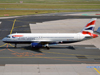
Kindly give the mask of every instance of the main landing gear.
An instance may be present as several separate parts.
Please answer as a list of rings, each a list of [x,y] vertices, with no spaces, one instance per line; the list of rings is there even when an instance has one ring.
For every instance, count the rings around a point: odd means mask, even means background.
[[[46,47],[49,51],[50,47],[47,47],[46,45]]]
[[[46,44],[45,46],[49,51],[50,48],[48,44]]]

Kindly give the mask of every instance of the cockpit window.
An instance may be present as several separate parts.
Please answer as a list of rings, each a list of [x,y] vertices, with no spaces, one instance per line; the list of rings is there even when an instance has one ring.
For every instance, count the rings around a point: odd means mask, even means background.
[[[6,36],[6,38],[10,38],[10,36]]]

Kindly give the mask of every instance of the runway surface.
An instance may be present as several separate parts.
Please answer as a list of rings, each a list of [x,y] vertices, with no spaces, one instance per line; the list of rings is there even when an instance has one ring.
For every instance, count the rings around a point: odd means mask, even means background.
[[[6,44],[1,41],[0,42],[0,64],[31,64],[80,64],[84,63],[89,64],[100,64],[100,50],[93,45],[74,45],[74,47],[72,47],[69,45],[63,45],[55,46],[51,46],[50,50],[45,49],[47,48],[36,49],[32,49],[30,45],[31,44],[21,44],[17,45],[17,48],[14,48],[14,44]],[[59,20],[64,19],[74,19],[78,18],[82,19],[82,18],[86,19],[87,18],[92,18],[96,16],[59,16],[50,14],[49,16],[28,16],[16,18],[10,19],[0,19],[0,20],[2,23],[0,25],[0,39],[4,38],[6,36],[11,33],[11,31],[12,29],[12,33],[31,33],[30,29],[29,24],[41,23],[47,21]],[[98,18],[100,18],[99,15]],[[11,26],[15,25],[14,26],[14,27]],[[14,22],[15,20],[15,24]]]

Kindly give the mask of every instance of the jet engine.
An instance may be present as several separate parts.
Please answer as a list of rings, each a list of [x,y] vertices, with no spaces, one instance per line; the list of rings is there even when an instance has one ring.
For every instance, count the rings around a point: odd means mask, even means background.
[[[43,47],[42,44],[38,43],[31,43],[31,47],[35,48],[39,48]]]

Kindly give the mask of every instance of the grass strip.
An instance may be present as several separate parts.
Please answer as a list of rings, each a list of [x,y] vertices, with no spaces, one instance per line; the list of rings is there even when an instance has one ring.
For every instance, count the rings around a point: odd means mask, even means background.
[[[49,13],[53,13],[66,12],[85,12],[89,11],[89,12],[94,10],[0,10],[0,15],[1,17],[6,16],[18,16],[25,15],[29,15],[42,14]]]
[[[0,8],[27,8],[31,9],[29,8],[40,9],[100,9],[100,5],[96,4],[98,5],[92,5],[86,4],[84,5],[85,4],[81,5],[82,4],[75,5],[71,4],[73,5],[67,4],[69,5],[64,4],[66,5],[60,4],[62,5],[58,4],[0,4]]]

